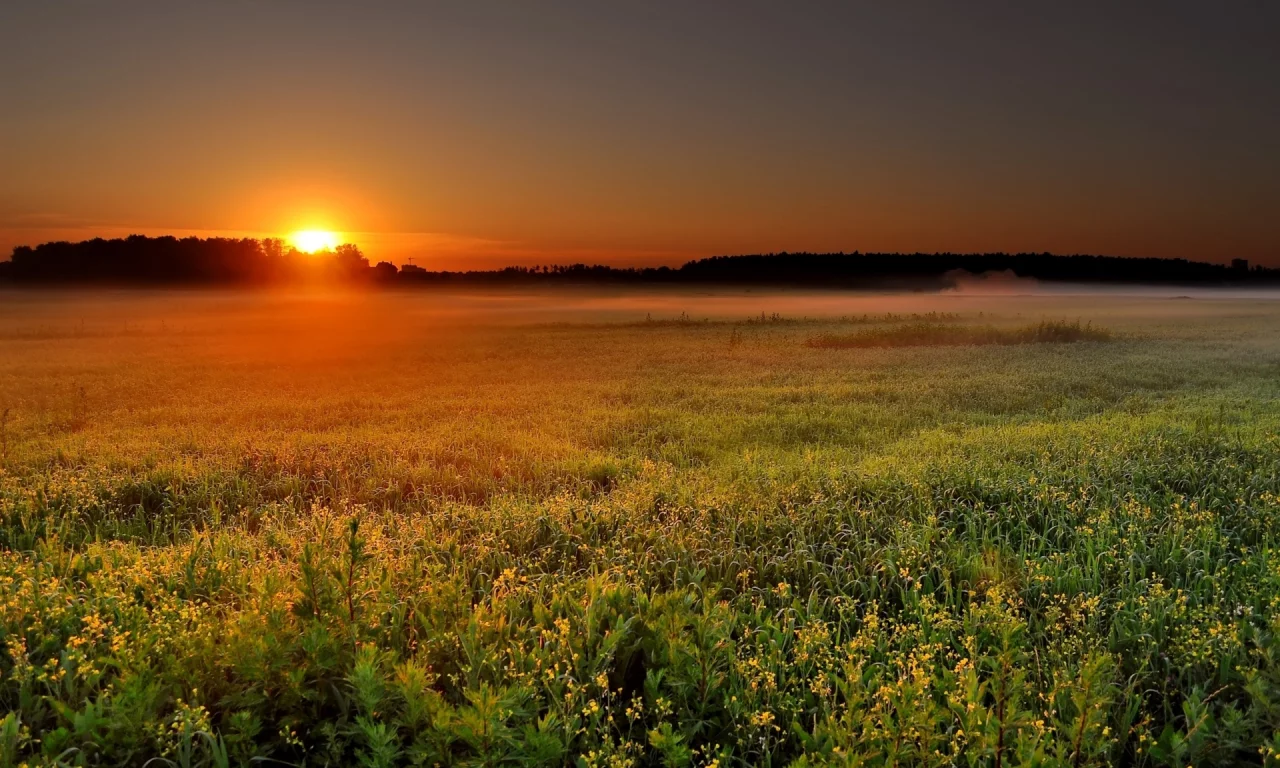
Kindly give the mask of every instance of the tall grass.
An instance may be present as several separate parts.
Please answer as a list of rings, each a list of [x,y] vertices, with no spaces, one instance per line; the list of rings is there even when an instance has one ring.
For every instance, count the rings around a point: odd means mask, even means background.
[[[858,366],[804,349],[789,323],[738,326],[732,339],[691,327],[414,328],[395,349],[324,350],[285,363],[231,332],[124,339],[105,350],[96,339],[62,338],[35,348],[0,347],[0,379],[7,383],[9,457],[0,470],[0,765],[41,765],[1099,765],[1275,764],[1280,726],[1280,385],[1274,376],[1280,312],[1242,320],[1235,310],[1202,319],[1192,338],[1152,317],[1129,321],[1145,344],[1009,345],[974,358],[910,349]]]
[[[1007,345],[1045,343],[1070,343],[1086,341],[1110,341],[1114,336],[1109,330],[1078,321],[1049,321],[1013,328],[1005,328],[989,325],[947,325],[929,322],[874,328],[851,334],[824,334],[806,340],[806,346],[818,348],[859,348],[882,347]]]

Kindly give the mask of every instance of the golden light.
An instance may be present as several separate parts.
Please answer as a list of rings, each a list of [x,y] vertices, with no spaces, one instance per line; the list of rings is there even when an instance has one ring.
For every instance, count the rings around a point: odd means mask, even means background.
[[[307,253],[313,253],[336,248],[340,243],[339,234],[334,232],[325,230],[304,230],[295,232],[290,235],[290,240],[295,248],[299,251]]]

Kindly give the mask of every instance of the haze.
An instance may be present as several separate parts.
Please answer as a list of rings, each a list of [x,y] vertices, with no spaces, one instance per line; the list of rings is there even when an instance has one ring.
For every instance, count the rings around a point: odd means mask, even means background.
[[[384,3],[373,9],[335,2],[213,3],[7,3],[1,11],[0,254],[19,244],[135,233],[274,236],[300,229],[338,230],[376,259],[452,269],[542,263],[674,264],[707,254],[787,250],[1080,252],[1280,263],[1280,180],[1277,5],[1258,3],[1067,4],[1032,8],[988,3],[808,4],[802,9],[775,3]]]

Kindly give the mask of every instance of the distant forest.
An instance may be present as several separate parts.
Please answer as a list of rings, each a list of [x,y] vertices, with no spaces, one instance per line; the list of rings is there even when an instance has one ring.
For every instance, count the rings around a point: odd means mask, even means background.
[[[1084,255],[1059,256],[1046,253],[988,254],[781,253],[714,257],[691,261],[678,268],[624,268],[579,264],[461,272],[431,271],[412,265],[400,267],[385,261],[372,266],[356,245],[346,245],[317,253],[303,253],[276,239],[179,238],[134,236],[122,239],[57,242],[15,248],[10,261],[0,263],[0,283],[33,285],[108,285],[133,286],[220,285],[279,285],[317,283],[361,283],[396,286],[452,284],[721,284],[840,288],[887,288],[933,290],[949,288],[968,275],[991,274],[1053,282],[1188,285],[1280,285],[1280,269],[1262,268],[1237,259],[1230,266],[1177,259],[1133,258]]]

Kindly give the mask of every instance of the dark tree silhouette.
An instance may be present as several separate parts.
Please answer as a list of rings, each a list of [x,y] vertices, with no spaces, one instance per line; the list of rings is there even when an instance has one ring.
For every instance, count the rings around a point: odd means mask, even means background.
[[[136,235],[123,239],[49,243],[15,248],[10,261],[0,263],[0,278],[15,283],[158,285],[185,284],[280,284],[314,282],[372,282],[403,285],[454,284],[580,283],[584,284],[637,283],[705,284],[850,288],[943,289],[965,274],[1003,273],[1045,281],[1096,283],[1195,285],[1272,285],[1280,283],[1280,270],[1259,268],[1237,258],[1230,266],[1181,259],[1127,258],[1085,255],[1059,256],[1048,254],[976,254],[786,253],[713,257],[689,262],[679,268],[620,268],[581,264],[520,267],[468,272],[430,271],[411,265],[399,269],[385,261],[372,268],[358,246],[347,244],[313,254],[301,253],[278,239],[252,239],[148,237]]]
[[[358,247],[348,244],[313,254],[301,253],[278,239],[253,239],[148,237],[135,235],[122,239],[95,239],[78,243],[58,242],[14,249],[11,260],[0,264],[0,278],[22,283],[97,283],[150,285],[179,284],[263,284],[326,280],[359,280],[373,271]]]

